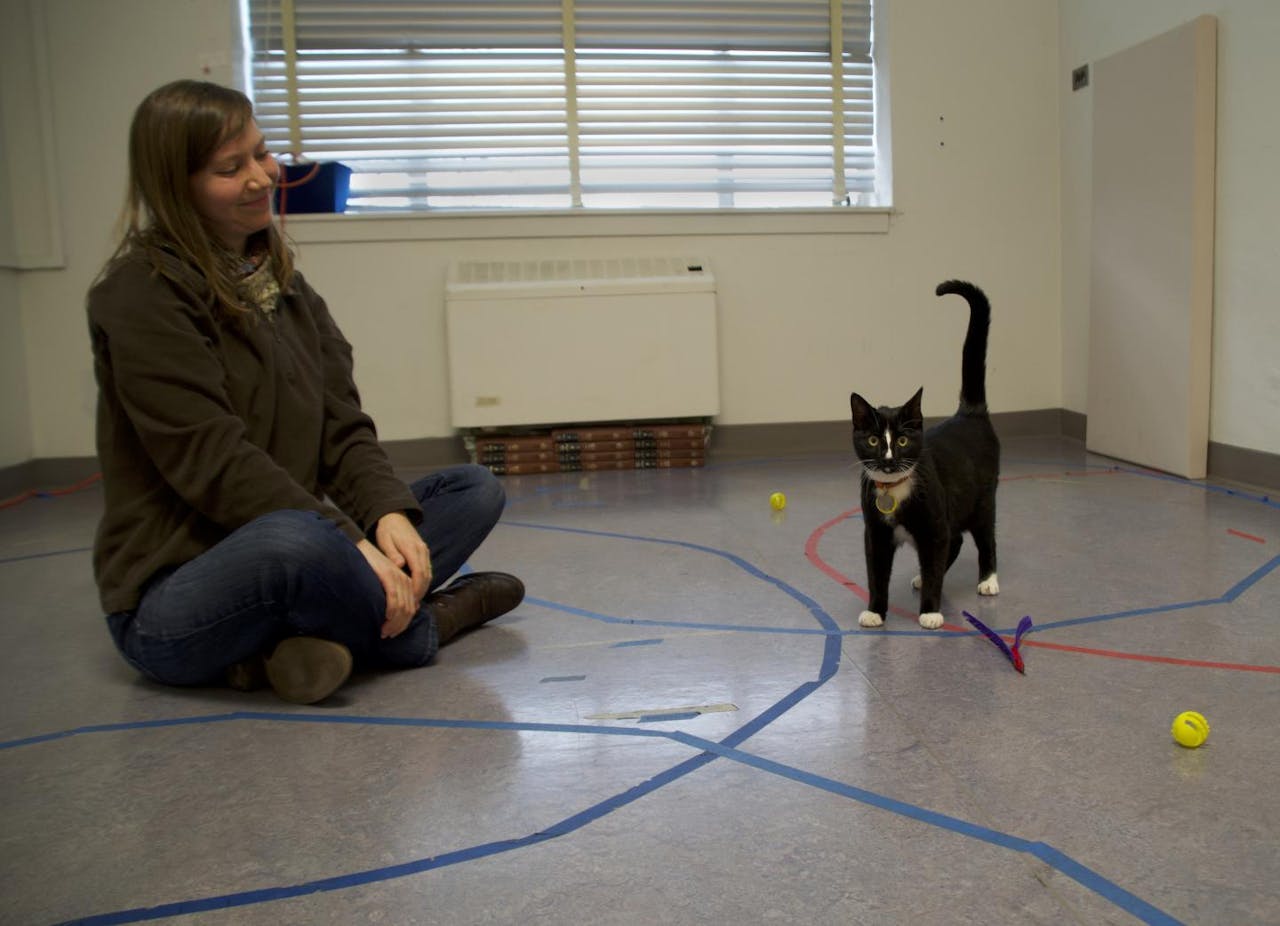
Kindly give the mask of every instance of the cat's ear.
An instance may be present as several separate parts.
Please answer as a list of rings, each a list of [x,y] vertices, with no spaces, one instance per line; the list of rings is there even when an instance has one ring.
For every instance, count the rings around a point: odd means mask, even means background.
[[[923,424],[922,405],[923,386],[902,406],[900,417],[900,422],[904,424]]]
[[[857,430],[870,431],[876,428],[876,411],[865,399],[855,392],[852,392],[850,398],[853,427]]]

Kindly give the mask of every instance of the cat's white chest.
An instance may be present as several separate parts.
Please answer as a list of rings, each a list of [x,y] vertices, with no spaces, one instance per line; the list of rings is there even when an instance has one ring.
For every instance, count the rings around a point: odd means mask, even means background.
[[[899,525],[894,527],[894,540],[897,545],[908,544],[914,548],[915,544],[914,537],[903,526]]]

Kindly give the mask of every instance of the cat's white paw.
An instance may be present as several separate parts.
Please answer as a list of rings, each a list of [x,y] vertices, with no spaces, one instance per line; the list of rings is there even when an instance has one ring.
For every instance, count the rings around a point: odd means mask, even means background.
[[[999,586],[997,574],[993,572],[989,577],[978,584],[977,590],[980,595],[987,596],[994,596],[999,594]]]
[[[874,612],[868,611],[863,611],[859,617],[859,625],[865,628],[870,628],[882,626],[883,622],[883,616]]]
[[[922,585],[922,576],[918,574],[911,580],[911,587],[916,590],[920,589]]]
[[[944,621],[943,614],[936,612],[922,613],[919,617],[919,623],[925,629],[932,630],[941,627]]]

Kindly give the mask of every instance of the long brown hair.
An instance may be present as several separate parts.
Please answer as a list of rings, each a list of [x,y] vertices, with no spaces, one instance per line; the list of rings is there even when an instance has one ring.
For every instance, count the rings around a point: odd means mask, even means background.
[[[201,219],[192,199],[190,177],[204,167],[225,142],[239,136],[253,118],[252,104],[242,92],[218,84],[182,79],[155,89],[137,106],[129,135],[129,180],[121,223],[121,240],[111,262],[139,251],[146,254],[159,274],[171,276],[160,254],[169,249],[198,270],[211,287],[217,306],[231,318],[242,317],[250,311],[238,297],[228,261],[219,257],[222,250]],[[293,276],[293,255],[274,222],[263,232],[278,283],[285,289]]]

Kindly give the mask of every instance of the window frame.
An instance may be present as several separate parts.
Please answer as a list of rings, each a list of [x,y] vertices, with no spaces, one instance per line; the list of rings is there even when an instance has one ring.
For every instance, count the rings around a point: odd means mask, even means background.
[[[344,217],[364,219],[366,230],[374,218],[391,220],[434,216],[473,217],[471,227],[482,228],[491,225],[485,219],[524,217],[543,219],[571,216],[599,219],[588,224],[608,235],[621,219],[643,216],[685,217],[679,224],[681,228],[722,228],[724,215],[750,219],[751,227],[804,230],[810,220],[805,217],[852,212],[882,213],[882,220],[835,223],[842,228],[863,231],[887,230],[887,215],[892,212],[892,184],[887,142],[889,126],[883,56],[876,53],[870,82],[875,128],[871,136],[875,186],[879,201],[870,205],[836,201],[798,205],[724,205],[669,203],[661,205],[637,205],[625,208],[582,205],[578,175],[574,170],[572,202],[554,206],[505,206],[448,208],[439,206],[414,205],[383,211],[374,210],[346,212]],[[866,0],[874,30],[866,34],[867,41],[882,31],[885,0]],[[274,4],[292,8],[294,0],[244,0],[245,34],[251,33],[250,7]],[[245,76],[246,90],[253,96],[254,51],[246,44]],[[844,4],[856,0],[829,0],[830,9],[847,16]],[[843,140],[840,118],[831,118],[831,135]],[[403,223],[392,222],[386,234],[398,238],[403,232]],[[574,100],[574,81],[566,78],[566,100]],[[830,166],[842,147],[834,144],[827,171],[829,180],[833,175]],[[566,55],[566,73],[573,73],[574,53]],[[289,217],[292,222],[305,218],[309,224],[314,224],[310,215],[294,214]],[[298,140],[296,116],[290,123],[291,138]],[[567,16],[571,13],[575,0],[562,0]],[[832,113],[842,113],[848,104],[831,106]],[[565,29],[565,42],[572,41],[573,29]],[[296,95],[291,94],[291,107],[296,114]],[[279,131],[272,142],[279,151]],[[850,170],[833,172],[842,179]],[[322,239],[330,237],[330,232],[317,232]],[[822,233],[834,230],[831,225],[824,225]],[[571,157],[577,153],[571,140]]]

